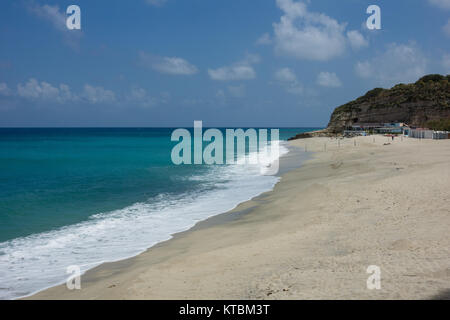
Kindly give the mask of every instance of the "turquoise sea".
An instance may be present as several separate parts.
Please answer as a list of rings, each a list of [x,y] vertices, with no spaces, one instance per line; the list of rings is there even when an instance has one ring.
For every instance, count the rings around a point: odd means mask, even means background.
[[[14,299],[66,281],[66,267],[77,264],[84,271],[106,261],[114,261],[138,254],[156,243],[169,239],[172,234],[190,228],[197,222],[231,209],[238,204],[273,188],[279,178],[275,176],[264,176],[255,168],[237,165],[173,165],[171,159],[171,150],[176,143],[170,140],[172,128],[118,128],[10,129],[2,128],[0,132],[0,299]],[[300,132],[309,131],[316,128],[290,128],[280,130],[280,140],[285,140]]]

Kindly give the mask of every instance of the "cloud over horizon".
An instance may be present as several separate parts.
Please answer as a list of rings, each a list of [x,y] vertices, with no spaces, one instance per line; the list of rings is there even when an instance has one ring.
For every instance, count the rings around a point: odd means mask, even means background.
[[[246,80],[251,80],[256,78],[256,73],[252,65],[256,64],[260,62],[260,57],[257,55],[247,54],[245,58],[241,61],[235,63],[229,66],[220,67],[216,69],[208,69],[208,74],[212,80],[221,81]]]
[[[179,57],[162,57],[150,54],[140,51],[139,54],[139,60],[142,65],[160,73],[164,74],[173,75],[193,75],[198,73],[198,68],[184,59]]]
[[[319,86],[326,87],[335,88],[343,86],[341,81],[336,74],[337,73],[324,72],[320,72],[317,78],[317,83]]]
[[[17,86],[17,95],[22,98],[25,98],[31,100],[39,100],[50,101],[58,103],[63,103],[72,100],[76,100],[77,98],[71,91],[68,85],[64,84],[60,84],[59,86],[54,86],[47,82],[43,81],[40,82],[33,78],[31,78],[24,84],[19,83]]]
[[[94,86],[86,84],[84,87],[82,95],[83,99],[84,98],[92,104],[105,103],[111,103],[116,101],[116,96],[114,92],[110,90],[104,88],[100,86]]]
[[[392,43],[387,45],[386,50],[373,58],[365,61],[358,61],[355,66],[355,72],[359,77],[373,81],[377,85],[389,86],[400,83],[414,82],[421,77],[426,74],[428,61],[415,43],[405,44],[400,44]]]
[[[1,84],[0,82],[0,95],[7,96],[11,95],[11,90],[8,86],[7,84],[2,82]]]
[[[364,47],[368,47],[369,45],[369,43],[359,31],[353,30],[347,32],[347,37],[350,43],[350,45],[353,49],[357,50],[362,48]]]
[[[113,104],[118,106],[147,108],[166,103],[170,100],[170,94],[167,92],[162,92],[158,95],[154,96],[150,95],[147,90],[137,86],[132,86],[128,93],[120,95],[116,94],[113,90],[107,89],[102,86],[97,86],[86,83],[78,93],[73,92],[70,86],[62,83],[57,86],[45,81],[39,81],[34,78],[30,78],[24,83],[18,83],[14,92],[6,83],[0,81],[0,96],[24,100],[31,101],[39,105],[43,103],[47,104],[51,103],[55,103],[59,105],[74,103],[86,103],[92,105],[109,105]]]
[[[428,2],[435,6],[436,6],[443,9],[450,9],[450,0],[428,0]]]
[[[289,68],[285,67],[277,70],[274,75],[274,77],[285,90],[287,92],[291,94],[297,95],[301,95],[305,93],[305,89],[301,83],[299,82],[297,77],[295,73]]]
[[[73,93],[71,89],[68,85],[62,83],[56,86],[44,81],[39,81],[34,78],[30,78],[25,84],[19,83],[17,86],[17,91],[10,95],[16,95],[17,97],[35,101],[51,102],[61,104],[69,102],[84,101],[91,104],[106,103],[111,103],[116,101],[116,96],[114,92],[99,86],[94,86],[87,84],[85,84],[81,93],[77,94]]]

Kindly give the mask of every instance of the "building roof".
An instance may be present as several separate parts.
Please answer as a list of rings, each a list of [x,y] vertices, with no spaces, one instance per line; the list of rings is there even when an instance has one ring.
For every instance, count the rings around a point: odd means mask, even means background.
[[[382,126],[385,124],[379,123],[355,123],[351,126],[358,126],[362,127],[367,126]]]

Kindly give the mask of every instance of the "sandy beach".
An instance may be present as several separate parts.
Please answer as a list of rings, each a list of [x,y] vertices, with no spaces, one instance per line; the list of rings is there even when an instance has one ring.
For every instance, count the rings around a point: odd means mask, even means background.
[[[423,299],[450,298],[450,140],[389,139],[381,136],[339,140],[327,138],[315,138],[292,141],[292,145],[314,153],[301,167],[284,174],[274,190],[240,205],[233,211],[199,224],[192,230],[175,235],[173,239],[156,245],[137,257],[102,265],[87,272],[81,279],[82,290],[69,291],[65,285],[48,289],[28,298],[33,299]],[[368,290],[366,282],[369,275],[366,271],[371,264],[381,268],[381,290]]]

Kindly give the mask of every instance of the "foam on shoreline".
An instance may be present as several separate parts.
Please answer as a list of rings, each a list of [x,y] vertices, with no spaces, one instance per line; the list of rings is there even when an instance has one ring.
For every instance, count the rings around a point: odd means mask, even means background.
[[[123,260],[138,255],[156,244],[171,239],[173,234],[188,230],[201,221],[231,210],[240,204],[272,189],[279,180],[279,176],[268,176],[261,173],[260,165],[213,166],[207,175],[186,177],[190,179],[201,179],[212,186],[211,191],[200,194],[186,194],[175,196],[167,194],[160,195],[158,200],[150,203],[137,203],[129,207],[111,212],[94,215],[87,221],[48,232],[0,243],[0,277],[2,284],[0,291],[0,299],[12,299],[29,296],[53,286],[64,283],[69,275],[65,273],[68,266],[77,265],[85,272],[103,263]],[[287,142],[281,142],[280,157],[288,158]]]

